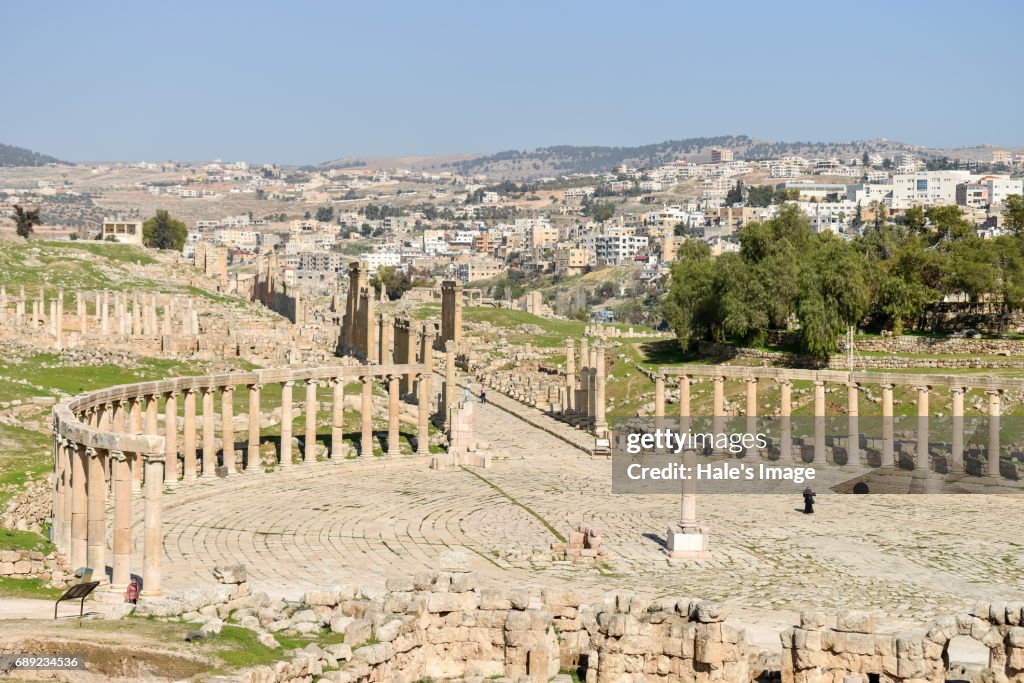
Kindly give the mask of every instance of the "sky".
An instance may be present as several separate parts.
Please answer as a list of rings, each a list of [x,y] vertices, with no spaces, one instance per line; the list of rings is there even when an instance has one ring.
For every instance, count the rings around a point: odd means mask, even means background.
[[[961,1],[757,2],[631,2],[551,0],[544,2],[353,2],[186,0],[171,2],[56,1],[0,3],[0,75],[0,141],[73,161],[239,160],[305,165],[343,157],[483,153],[563,144],[628,146],[698,136],[744,134],[767,140],[850,140],[882,137],[932,147],[979,145],[1024,146],[1024,95],[1020,75],[1024,44],[1019,38],[1024,6],[1019,0],[996,0],[976,6]]]

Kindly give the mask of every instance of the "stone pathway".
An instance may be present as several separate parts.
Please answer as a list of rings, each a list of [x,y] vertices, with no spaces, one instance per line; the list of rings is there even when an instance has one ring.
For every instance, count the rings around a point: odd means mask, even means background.
[[[591,601],[612,590],[628,590],[650,596],[692,596],[731,603],[734,613],[771,641],[773,630],[790,623],[801,608],[874,610],[892,626],[915,625],[968,607],[976,600],[1024,599],[1024,532],[1016,521],[1024,510],[1024,499],[1014,495],[819,496],[817,515],[798,513],[802,501],[786,496],[760,494],[705,494],[699,501],[699,516],[710,525],[713,559],[694,563],[669,563],[660,549],[667,525],[679,515],[677,497],[615,495],[610,492],[611,462],[591,459],[579,449],[491,404],[478,411],[476,434],[509,455],[489,469],[431,471],[423,458],[315,463],[269,474],[199,483],[164,496],[164,585],[174,590],[209,584],[211,567],[226,562],[246,562],[253,587],[289,597],[330,582],[371,583],[436,567],[438,553],[449,547],[467,548],[483,585],[572,585]],[[531,561],[531,556],[557,539],[531,511],[565,535],[582,523],[603,526],[610,559],[597,567]],[[134,567],[141,567],[141,525],[136,525]]]

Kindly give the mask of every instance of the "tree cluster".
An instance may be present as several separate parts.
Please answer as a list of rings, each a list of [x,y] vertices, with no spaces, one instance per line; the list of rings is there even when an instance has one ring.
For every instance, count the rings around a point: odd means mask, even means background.
[[[143,241],[144,245],[151,248],[176,250],[180,251],[184,246],[188,233],[185,223],[170,216],[167,210],[158,209],[155,215],[144,222],[143,227]]]
[[[740,250],[713,257],[705,243],[690,238],[680,245],[663,311],[684,348],[701,339],[759,345],[769,329],[798,330],[803,353],[824,359],[836,351],[838,340],[848,326],[863,326],[902,332],[906,326],[927,327],[927,312],[949,295],[958,295],[989,313],[1000,328],[1014,311],[1024,309],[1024,199],[1014,195],[1006,204],[1004,223],[1013,234],[982,240],[956,206],[909,210],[900,224],[889,223],[886,211],[875,209],[875,219],[864,225],[863,235],[847,242],[830,233],[813,234],[808,221],[795,205],[785,205],[774,219],[746,226],[739,233]]]

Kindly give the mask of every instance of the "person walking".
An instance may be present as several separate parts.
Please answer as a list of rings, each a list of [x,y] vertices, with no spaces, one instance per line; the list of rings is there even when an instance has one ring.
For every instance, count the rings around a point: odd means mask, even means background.
[[[125,601],[132,604],[137,604],[139,598],[140,590],[139,582],[137,578],[132,578],[131,581],[126,590]]]
[[[486,404],[487,402],[487,397],[486,388],[482,385],[481,384],[480,395],[481,404]]]
[[[814,502],[815,494],[812,489],[806,488],[803,493],[804,503],[804,514],[814,514]]]
[[[468,403],[472,402],[472,395],[471,390],[472,382],[471,378],[467,377],[465,388],[464,397],[464,402]]]

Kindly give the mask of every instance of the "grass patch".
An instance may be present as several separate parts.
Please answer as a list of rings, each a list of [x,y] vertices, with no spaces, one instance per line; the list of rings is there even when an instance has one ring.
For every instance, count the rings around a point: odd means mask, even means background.
[[[0,550],[21,550],[38,551],[45,554],[54,550],[54,546],[41,535],[34,532],[0,528]]]
[[[25,598],[55,600],[64,592],[62,589],[49,587],[42,579],[26,578],[22,579],[7,577],[0,577],[0,597],[7,598]]]

